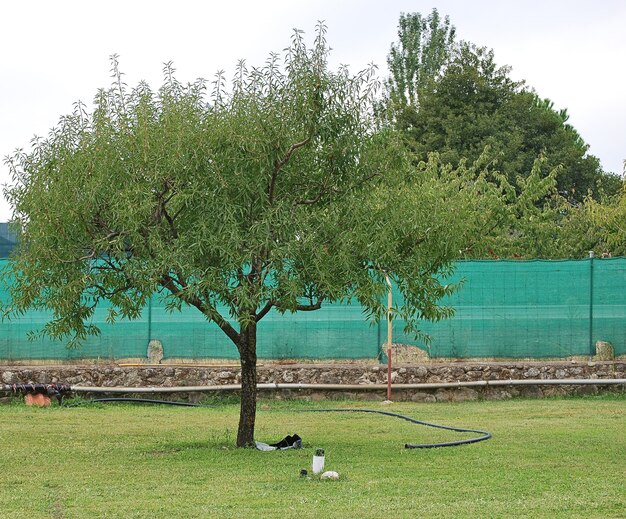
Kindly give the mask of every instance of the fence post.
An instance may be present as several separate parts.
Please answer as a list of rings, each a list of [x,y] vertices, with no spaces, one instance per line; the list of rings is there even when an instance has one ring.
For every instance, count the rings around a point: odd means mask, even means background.
[[[382,362],[383,358],[383,352],[381,340],[381,329],[382,323],[380,319],[379,319],[377,327],[377,334],[376,345],[377,343],[376,352],[376,359],[380,362]]]
[[[148,301],[148,339],[147,343],[149,344],[152,339],[152,295],[150,295]]]
[[[389,276],[385,274],[385,278],[388,285],[387,324],[387,402],[391,402],[391,376],[392,354],[392,285]]]
[[[589,307],[589,353],[592,358],[595,353],[595,348],[593,340],[593,326],[594,310],[593,306],[594,286],[594,257],[595,255],[593,250],[589,250],[590,275],[589,296],[590,300]]]

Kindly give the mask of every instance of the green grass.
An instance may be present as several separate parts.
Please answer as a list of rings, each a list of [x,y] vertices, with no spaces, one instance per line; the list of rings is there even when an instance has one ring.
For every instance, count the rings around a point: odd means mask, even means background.
[[[211,409],[118,405],[39,409],[16,405],[0,406],[0,516],[4,518],[190,518],[425,517],[551,517],[617,518],[626,516],[626,396],[571,399],[423,404],[391,404],[332,401],[332,406],[351,406],[394,411],[431,422],[490,430],[495,437],[479,444],[442,449],[406,450],[403,443],[447,441],[465,436],[376,415],[355,413],[300,413],[292,411],[322,406],[299,402],[262,401],[257,420],[257,439],[272,442],[295,432],[304,438],[305,449],[269,453],[233,447],[239,408],[230,401]],[[326,450],[326,468],[341,473],[339,482],[299,478],[301,467],[309,470],[315,446]]]

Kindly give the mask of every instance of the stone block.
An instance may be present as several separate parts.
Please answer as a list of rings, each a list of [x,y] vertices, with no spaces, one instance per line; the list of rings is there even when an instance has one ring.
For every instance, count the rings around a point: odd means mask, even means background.
[[[160,364],[164,356],[164,351],[162,343],[158,340],[150,340],[147,350],[147,359],[148,363],[153,364]]]
[[[9,371],[3,371],[1,377],[2,382],[5,384],[13,384],[18,383],[18,378],[15,372]]]
[[[529,369],[524,373],[524,378],[537,378],[540,374],[541,373],[539,369],[535,367],[533,367]]]
[[[611,343],[606,341],[597,341],[595,346],[596,352],[594,359],[600,361],[607,361],[614,360],[615,355],[614,354],[614,349]]]
[[[451,392],[452,400],[457,402],[468,401],[473,401],[479,399],[479,394],[476,390],[469,388],[459,388]]]
[[[436,402],[436,398],[433,394],[423,391],[415,391],[410,397],[411,402],[417,402],[432,403]]]

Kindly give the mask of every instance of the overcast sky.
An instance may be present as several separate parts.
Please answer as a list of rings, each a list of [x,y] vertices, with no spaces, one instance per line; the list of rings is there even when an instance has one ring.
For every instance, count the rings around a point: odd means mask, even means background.
[[[262,65],[270,51],[279,52],[288,45],[294,27],[305,31],[310,42],[318,19],[327,22],[332,64],[348,64],[354,73],[372,62],[378,65],[381,77],[387,75],[386,56],[396,37],[400,12],[420,12],[426,16],[435,6],[456,25],[458,37],[494,49],[498,65],[511,65],[513,79],[523,79],[541,95],[554,101],[556,109],[567,108],[572,123],[608,171],[621,173],[626,155],[626,0],[315,0],[233,0],[227,1],[163,0],[1,0],[0,13],[0,158],[19,148],[27,148],[33,135],[45,136],[63,114],[71,112],[74,101],[91,102],[98,88],[110,86],[110,55],[117,53],[129,87],[144,79],[157,89],[161,83],[163,63],[173,60],[179,80],[186,82],[201,77],[209,79],[221,68],[231,77],[237,60],[244,57],[250,65]],[[3,198],[0,202],[0,221],[7,221],[12,212]],[[11,182],[4,162],[0,167],[0,184]]]

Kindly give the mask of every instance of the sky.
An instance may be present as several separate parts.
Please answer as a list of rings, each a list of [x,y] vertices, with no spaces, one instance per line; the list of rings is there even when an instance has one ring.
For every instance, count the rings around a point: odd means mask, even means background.
[[[347,64],[354,73],[372,63],[378,66],[381,79],[387,75],[386,57],[396,37],[399,14],[417,12],[428,15],[435,6],[442,15],[449,15],[459,38],[494,49],[497,64],[512,66],[511,78],[524,81],[542,97],[551,98],[557,110],[567,107],[570,121],[590,147],[589,152],[599,158],[605,171],[622,173],[626,152],[626,0],[237,0],[223,1],[203,0],[104,0],[1,0],[0,11],[0,185],[12,183],[4,158],[20,147],[28,151],[33,136],[46,136],[62,115],[70,113],[76,100],[90,105],[98,89],[110,86],[110,56],[117,53],[129,87],[144,79],[155,89],[161,85],[163,64],[173,60],[178,80],[189,83],[199,77],[210,79],[221,69],[231,78],[238,59],[245,59],[250,66],[262,65],[271,52],[280,52],[289,44],[294,28],[304,30],[308,42],[312,42],[317,21],[324,21],[328,28],[327,39],[332,48],[331,65]],[[0,221],[7,221],[13,215],[9,204],[0,196]]]

